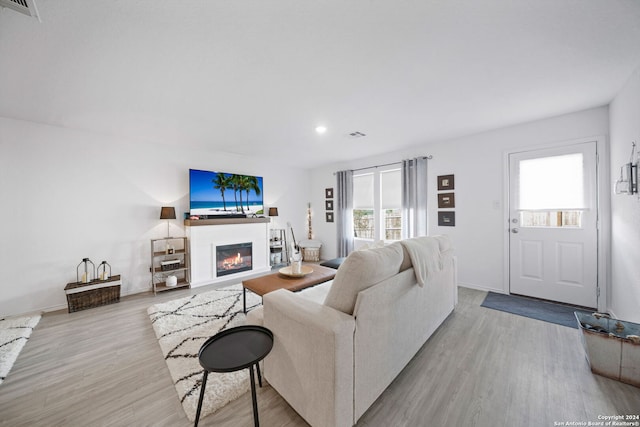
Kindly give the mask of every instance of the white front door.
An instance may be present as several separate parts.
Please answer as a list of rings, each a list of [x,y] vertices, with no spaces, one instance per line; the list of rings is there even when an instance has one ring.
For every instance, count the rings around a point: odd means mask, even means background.
[[[597,307],[598,287],[597,198],[596,141],[560,147],[509,154],[510,261],[509,261],[510,293],[523,295],[589,307]]]

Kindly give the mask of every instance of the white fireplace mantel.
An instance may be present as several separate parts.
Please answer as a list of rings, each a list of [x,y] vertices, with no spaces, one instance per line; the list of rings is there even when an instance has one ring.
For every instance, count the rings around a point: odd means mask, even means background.
[[[260,272],[270,272],[268,237],[269,218],[228,218],[224,219],[202,220],[184,220],[189,240],[191,261],[190,266],[190,278],[192,287],[196,287],[234,279],[241,280],[245,277],[252,276]],[[216,246],[240,243],[251,242],[253,247],[252,270],[218,277],[216,275]]]

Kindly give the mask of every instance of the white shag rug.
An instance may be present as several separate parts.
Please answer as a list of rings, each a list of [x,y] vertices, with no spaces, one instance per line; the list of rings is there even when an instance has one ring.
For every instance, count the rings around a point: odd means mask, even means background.
[[[147,310],[178,395],[188,419],[194,422],[200,392],[203,371],[198,359],[198,351],[205,340],[224,329],[244,324],[246,317],[242,309],[242,285],[238,284],[204,293],[154,305]],[[240,397],[250,389],[249,374],[247,369],[230,373],[209,373],[200,419],[216,411],[228,403]],[[247,309],[253,308],[261,304],[261,298],[251,292],[247,292]]]
[[[26,316],[0,319],[0,384],[4,381],[22,349],[29,338],[33,330],[41,318],[40,314],[33,316]]]

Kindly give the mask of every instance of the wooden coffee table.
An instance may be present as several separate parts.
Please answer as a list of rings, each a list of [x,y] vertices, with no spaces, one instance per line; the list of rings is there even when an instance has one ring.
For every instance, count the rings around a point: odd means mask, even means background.
[[[305,264],[305,267],[311,267],[314,271],[301,277],[292,277],[284,275],[278,272],[243,281],[243,312],[246,313],[246,291],[247,289],[262,297],[268,293],[280,289],[286,289],[295,292],[333,279],[337,270],[332,268],[325,267],[315,264]]]

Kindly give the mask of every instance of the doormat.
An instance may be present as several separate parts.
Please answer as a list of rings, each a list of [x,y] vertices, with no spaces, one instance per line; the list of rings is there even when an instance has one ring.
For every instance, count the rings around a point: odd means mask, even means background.
[[[577,329],[579,328],[573,311],[578,311],[588,313],[584,308],[554,303],[525,297],[489,292],[481,305],[483,307],[493,309],[518,315],[560,325]]]
[[[224,329],[245,324],[242,299],[242,284],[235,285],[163,303],[156,304],[148,308],[148,313],[179,398],[189,420],[194,422],[200,392],[203,369],[199,364],[198,353],[201,346],[211,336]],[[248,369],[229,373],[217,373],[213,372],[209,374],[201,414],[201,418],[216,411],[249,391],[250,387]],[[261,304],[261,298],[251,292],[247,292],[247,308],[254,308]]]
[[[34,316],[28,316],[8,318],[0,318],[0,384],[4,381],[22,349],[26,343],[35,327],[38,323],[41,317],[39,314]]]

